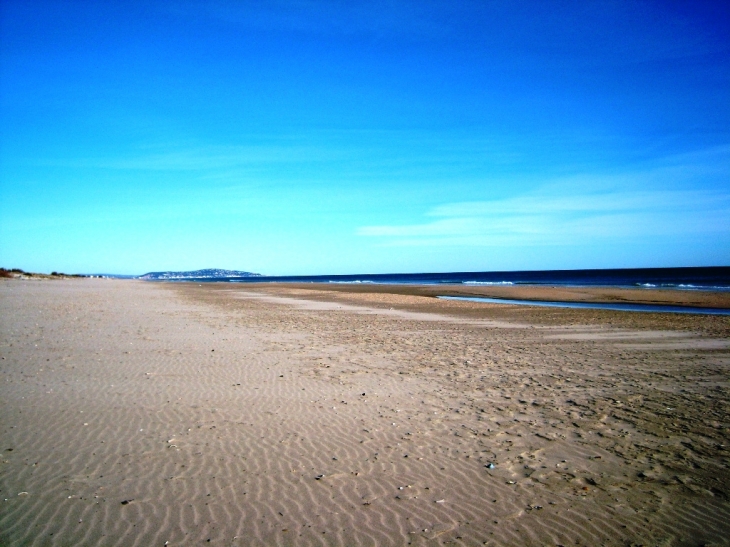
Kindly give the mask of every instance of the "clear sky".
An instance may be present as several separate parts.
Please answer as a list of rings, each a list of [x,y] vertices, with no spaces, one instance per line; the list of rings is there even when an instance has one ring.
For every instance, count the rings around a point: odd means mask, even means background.
[[[137,273],[218,267],[276,274],[312,274],[730,265],[730,3],[715,1],[381,1],[74,1],[0,0],[0,265],[35,271]]]

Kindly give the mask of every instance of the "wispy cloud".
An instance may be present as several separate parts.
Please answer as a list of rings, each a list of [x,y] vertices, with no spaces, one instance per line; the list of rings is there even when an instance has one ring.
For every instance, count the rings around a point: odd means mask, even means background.
[[[644,237],[672,237],[697,234],[730,236],[730,190],[716,186],[712,189],[638,189],[657,178],[657,172],[637,176],[605,177],[583,177],[552,183],[526,194],[490,200],[447,203],[435,207],[424,214],[424,222],[418,223],[363,226],[357,230],[358,235],[380,239],[384,244],[413,246],[434,245],[504,246],[509,245],[572,245]]]
[[[298,144],[282,144],[276,145],[227,146],[190,147],[158,152],[152,151],[142,151],[128,152],[117,157],[95,157],[57,160],[53,159],[35,160],[35,164],[80,168],[95,168],[115,170],[165,171],[209,171],[219,169],[241,168],[277,164],[290,164],[300,162],[330,161],[338,159],[341,155],[337,151],[327,150],[317,146],[306,146]]]

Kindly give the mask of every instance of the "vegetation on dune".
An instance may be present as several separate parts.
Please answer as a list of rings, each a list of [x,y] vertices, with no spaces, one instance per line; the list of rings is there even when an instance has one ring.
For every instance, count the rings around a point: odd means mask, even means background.
[[[46,274],[29,272],[16,268],[9,269],[0,267],[0,278],[74,278],[82,278],[87,276],[80,274],[69,274],[53,271],[50,275]]]

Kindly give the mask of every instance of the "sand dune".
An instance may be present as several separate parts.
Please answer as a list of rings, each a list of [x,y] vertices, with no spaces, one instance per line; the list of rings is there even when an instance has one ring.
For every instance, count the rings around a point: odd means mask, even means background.
[[[2,390],[0,394],[0,544],[5,545],[519,545],[722,545],[730,534],[729,411],[728,380],[730,319],[721,317],[671,317],[590,310],[539,310],[436,300],[423,295],[314,290],[294,287],[168,284],[102,280],[8,281],[0,283]]]

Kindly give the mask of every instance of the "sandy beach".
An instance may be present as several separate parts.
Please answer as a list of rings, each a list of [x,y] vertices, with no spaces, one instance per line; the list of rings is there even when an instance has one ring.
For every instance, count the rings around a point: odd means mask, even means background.
[[[96,279],[24,280],[0,280],[0,546],[346,545],[528,545],[729,545],[730,522],[730,317],[544,308],[436,300],[435,293],[560,300],[656,302],[730,308],[728,294],[672,291],[506,287],[455,289],[416,287],[161,283]]]

